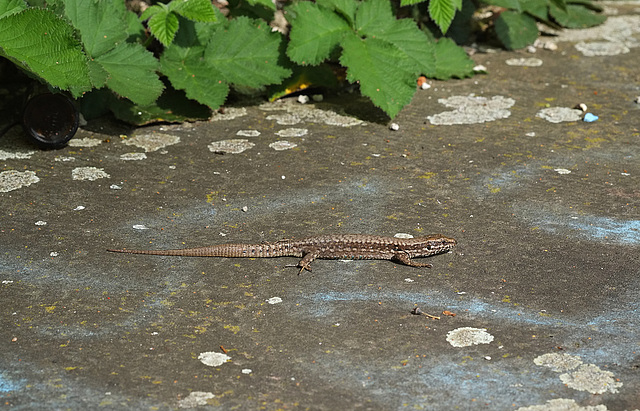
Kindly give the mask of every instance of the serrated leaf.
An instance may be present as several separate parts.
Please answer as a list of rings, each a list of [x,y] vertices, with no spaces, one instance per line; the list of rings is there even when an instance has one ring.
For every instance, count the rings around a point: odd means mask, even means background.
[[[276,10],[276,6],[272,0],[247,0],[252,6],[257,4],[265,7],[274,11]]]
[[[171,44],[179,27],[178,17],[175,13],[166,9],[161,12],[156,13],[148,20],[148,26],[152,34],[165,46]]]
[[[433,77],[444,80],[452,77],[457,78],[471,77],[473,74],[474,61],[470,59],[465,51],[449,38],[443,37],[438,40],[435,47],[435,53],[436,71]]]
[[[548,16],[549,0],[528,0],[522,4],[522,11],[528,13],[534,17],[540,20],[544,21],[548,20]]]
[[[581,5],[569,4],[566,7],[566,11],[564,11],[554,4],[552,4],[549,10],[550,14],[557,23],[566,28],[582,28],[591,27],[600,24],[606,20],[606,16],[596,14]]]
[[[184,17],[191,20],[201,22],[215,22],[217,19],[213,6],[210,0],[174,0],[169,4],[172,6],[172,10]],[[275,6],[271,1],[270,3],[275,9]]]
[[[184,48],[174,44],[167,48],[160,59],[161,69],[162,73],[166,75],[176,89],[180,89],[185,91],[187,97],[209,106],[210,108],[215,109],[223,104],[229,92],[229,88],[223,76],[214,68],[206,63],[203,59],[204,47],[194,47]]]
[[[359,34],[386,41],[394,45],[404,55],[400,62],[407,63],[407,70],[417,74],[430,74],[435,71],[434,48],[434,43],[424,32],[419,29],[413,20],[407,19],[397,20],[392,13],[389,2],[385,0],[369,0],[361,3],[356,16],[356,21],[359,28]]]
[[[353,26],[356,11],[358,7],[358,3],[352,0],[316,0],[319,5],[335,11],[348,21],[351,26]]]
[[[125,17],[126,10],[123,3],[117,0],[88,1],[82,0],[65,0],[64,5],[65,5],[64,12],[74,26],[80,33],[86,52],[92,57],[96,57],[106,52],[111,49],[117,44],[125,41],[128,36],[127,32],[123,28],[126,20]]]
[[[42,9],[30,8],[15,14],[4,17],[0,22],[0,55],[8,58],[20,67],[32,73],[53,86],[65,90],[71,90],[75,98],[83,92],[91,89],[86,57],[79,42],[75,37],[73,28],[66,22],[49,11]]]
[[[452,0],[430,0],[429,5],[429,14],[431,18],[438,26],[443,34],[445,34],[450,26],[452,21],[455,16],[456,8]]]
[[[384,41],[373,38],[361,39],[355,35],[348,35],[343,42],[343,52],[340,58],[340,63],[347,68],[347,79],[352,82],[359,82],[362,94],[370,98],[374,104],[380,108],[392,118],[406,105],[410,102],[416,89],[414,73],[403,70],[404,65],[399,63],[403,58],[403,54],[394,46]]]
[[[356,29],[359,34],[364,34],[380,32],[390,28],[395,20],[395,17],[392,11],[390,2],[386,0],[365,0],[360,5],[356,13]]]
[[[157,5],[153,5],[149,7],[145,10],[143,12],[140,16],[140,21],[144,21],[159,13],[163,13],[167,10],[167,6],[165,4],[161,3]]]
[[[531,44],[537,39],[539,32],[535,20],[531,17],[525,14],[521,14],[514,11],[504,11],[495,22],[495,28],[497,36],[506,48],[511,50],[523,48]]]
[[[351,29],[347,21],[331,10],[310,2],[304,1],[292,5],[286,10],[295,16],[291,22],[290,40],[287,50],[287,54],[292,61],[302,65],[316,65],[328,58],[330,54],[339,44],[341,40]]]
[[[214,32],[205,51],[205,62],[222,74],[227,82],[255,88],[270,84],[278,83],[284,78],[290,75],[291,71],[279,65],[278,61],[280,56],[279,49],[282,40],[281,33],[271,32],[270,27],[263,21],[254,21],[245,17],[239,17],[230,21],[226,29],[220,28]]]
[[[158,66],[158,62],[149,51],[140,45],[123,43],[104,55],[95,58],[109,75],[106,83],[109,88],[118,94],[127,98],[137,104],[152,104],[160,95],[164,87],[155,72]]]
[[[407,6],[423,2],[428,1],[426,0],[401,0],[401,4],[400,2],[401,7]]]
[[[27,6],[24,0],[2,0],[0,3],[0,19],[7,16],[15,14],[25,9]]]

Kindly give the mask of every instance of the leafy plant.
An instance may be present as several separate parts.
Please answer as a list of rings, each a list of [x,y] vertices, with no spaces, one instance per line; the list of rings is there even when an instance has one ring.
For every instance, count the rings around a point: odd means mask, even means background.
[[[540,21],[552,27],[579,28],[591,27],[600,24],[606,20],[606,16],[594,13],[594,11],[602,11],[602,9],[587,0],[482,0],[487,4],[503,7],[506,11],[501,12],[495,22],[495,29],[497,37],[507,49],[516,49],[525,47],[535,41],[539,34],[536,21]]]
[[[291,17],[290,39],[286,53],[292,61],[301,65],[316,65],[339,54],[339,61],[347,70],[347,80],[360,83],[361,92],[370,98],[374,104],[393,117],[410,101],[416,89],[415,80],[420,73],[432,77],[469,76],[472,72],[472,61],[454,43],[445,41],[439,43],[419,29],[414,21],[407,19],[397,20],[388,0],[367,0],[360,2],[344,0],[319,0],[314,3],[303,1],[295,3],[285,9]],[[448,72],[444,66],[437,67],[436,62],[446,55],[450,60],[452,71]]]
[[[390,0],[291,0],[284,10],[291,29],[288,37],[272,30],[268,23],[279,11],[271,0],[229,0],[227,18],[207,0],[175,0],[150,6],[139,16],[125,8],[123,0],[50,0],[30,0],[41,7],[29,7],[24,0],[0,0],[0,55],[52,88],[67,91],[80,100],[84,111],[98,113],[108,108],[120,118],[135,124],[159,120],[175,120],[206,117],[211,110],[223,104],[232,89],[263,90],[270,85],[273,99],[291,91],[291,83],[305,88],[313,82],[331,83],[331,72],[326,63],[345,66],[347,80],[359,83],[361,92],[393,118],[411,99],[415,91],[415,80],[420,74],[439,79],[471,76],[473,63],[464,51],[448,38],[435,39],[452,28],[461,27],[471,14],[474,5],[468,0],[400,0],[398,10]],[[534,20],[547,21],[567,27],[596,24],[604,18],[593,13],[594,6],[586,0],[485,0],[504,9],[495,22],[496,33],[508,49],[527,45],[537,34]],[[397,19],[407,9],[426,11],[435,30],[432,34],[414,13],[413,19]]]

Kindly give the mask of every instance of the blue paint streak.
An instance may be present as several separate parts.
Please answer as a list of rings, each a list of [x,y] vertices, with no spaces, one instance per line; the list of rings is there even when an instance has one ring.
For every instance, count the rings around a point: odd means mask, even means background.
[[[20,379],[22,380],[15,381],[8,379],[0,372],[0,393],[6,393],[22,389],[26,385],[26,380]]]
[[[592,215],[578,215],[568,210],[562,209],[552,209],[548,207],[531,207],[527,205],[518,205],[513,207],[518,211],[516,215],[525,220],[531,225],[537,226],[541,229],[552,233],[569,234],[589,240],[594,240],[636,245],[640,243],[640,220],[625,220],[616,218]]]

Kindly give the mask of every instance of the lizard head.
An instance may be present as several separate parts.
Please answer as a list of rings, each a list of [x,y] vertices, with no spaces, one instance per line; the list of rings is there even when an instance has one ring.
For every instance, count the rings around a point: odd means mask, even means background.
[[[450,251],[457,243],[455,239],[447,237],[441,234],[435,234],[430,236],[422,238],[423,252],[426,255],[430,255],[444,253]]]

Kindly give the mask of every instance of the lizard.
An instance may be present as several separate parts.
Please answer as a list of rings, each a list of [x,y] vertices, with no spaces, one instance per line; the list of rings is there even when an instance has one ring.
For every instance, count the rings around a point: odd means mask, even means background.
[[[194,248],[159,250],[110,249],[106,251],[121,253],[168,256],[211,257],[235,257],[258,258],[292,256],[301,258],[296,267],[300,268],[300,275],[304,270],[311,271],[310,263],[316,259],[366,259],[389,260],[413,267],[423,267],[432,268],[431,264],[413,261],[414,258],[432,256],[450,251],[456,244],[456,240],[439,234],[435,234],[424,237],[408,238],[400,238],[361,234],[340,234],[336,235],[320,235],[297,239],[288,239],[272,242],[266,242],[258,244],[223,244]]]

